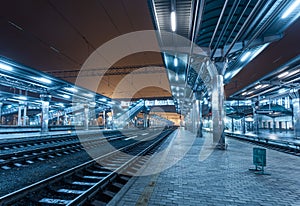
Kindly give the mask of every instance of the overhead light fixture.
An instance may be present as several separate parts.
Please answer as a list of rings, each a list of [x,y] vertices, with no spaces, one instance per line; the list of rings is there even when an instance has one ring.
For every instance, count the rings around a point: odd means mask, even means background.
[[[107,99],[106,98],[102,98],[100,99],[99,100],[99,101],[106,102],[107,102]]]
[[[176,91],[179,91],[179,87],[176,87]]]
[[[0,63],[0,69],[2,69],[7,71],[11,71],[14,69],[10,66],[2,63]]]
[[[254,93],[254,91],[249,91],[247,94],[249,95],[250,94]]]
[[[16,96],[15,98],[22,100],[27,100],[27,97],[25,96]]]
[[[242,94],[244,97],[247,93],[248,92],[243,92]]]
[[[43,77],[39,77],[41,78],[33,78],[39,81],[44,83],[51,84],[52,82],[52,81]]]
[[[269,85],[269,84],[265,84],[260,87],[263,88],[270,86]]]
[[[62,103],[58,103],[55,105],[62,107],[64,107],[64,104]]]
[[[87,94],[83,94],[87,97],[91,97],[90,98],[94,97],[94,94],[89,93],[85,93]]]
[[[178,65],[178,60],[176,56],[174,59],[174,66],[177,67]]]
[[[286,92],[286,89],[281,89],[277,92],[280,94],[282,94]]]
[[[244,62],[250,57],[251,53],[249,50],[248,52],[247,52],[241,57],[241,61]]]
[[[176,30],[176,13],[177,12],[173,11],[171,13],[171,28],[174,33]]]
[[[292,3],[294,4],[291,4],[289,8],[285,11],[281,17],[283,19],[284,19],[290,15],[297,7],[300,3],[300,0],[296,0]]]
[[[224,77],[226,79],[230,77],[231,76],[231,72],[229,72],[225,74]]]
[[[179,79],[178,74],[176,74],[175,79],[177,82]]]
[[[76,88],[72,87],[65,87],[65,89],[71,92],[78,92],[78,90]]]
[[[63,98],[69,99],[71,97],[68,95],[65,94],[61,95]]]
[[[298,69],[296,70],[295,70],[289,73],[288,76],[291,76],[299,72],[300,70]]]
[[[255,86],[255,89],[259,89],[263,86],[262,85],[259,85]]]
[[[284,77],[290,73],[287,71],[283,73],[282,72],[279,76],[278,74],[278,78],[280,78]]]

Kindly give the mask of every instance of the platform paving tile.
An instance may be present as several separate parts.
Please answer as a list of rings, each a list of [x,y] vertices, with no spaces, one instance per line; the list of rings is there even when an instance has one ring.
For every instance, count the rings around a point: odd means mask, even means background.
[[[212,152],[204,161],[200,157],[200,151],[204,146],[205,138],[195,138],[191,147],[184,157],[171,167],[159,173],[147,176],[135,177],[130,180],[131,183],[118,195],[114,198],[113,205],[182,205],[186,206],[201,205],[286,205],[300,205],[299,197],[300,195],[300,157],[295,156],[272,150],[267,149],[267,163],[266,172],[272,175],[257,175],[247,169],[253,168],[252,161],[252,150],[254,145],[227,138],[228,148],[226,151],[216,150],[211,150]],[[178,138],[176,142],[169,141],[170,144],[184,145],[189,138],[193,138],[192,134],[184,130],[179,130],[176,137]],[[179,158],[173,152],[174,158]]]

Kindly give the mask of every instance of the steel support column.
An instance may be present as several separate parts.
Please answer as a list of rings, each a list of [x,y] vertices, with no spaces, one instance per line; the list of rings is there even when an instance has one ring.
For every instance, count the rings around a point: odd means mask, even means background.
[[[106,112],[104,109],[102,113],[102,118],[103,128],[106,129]]]
[[[48,132],[48,128],[49,114],[49,103],[51,99],[51,95],[42,94],[41,96],[40,94],[40,96],[42,103],[42,107],[41,124],[41,132]]]
[[[22,126],[22,116],[23,102],[19,102],[18,113],[18,119],[17,124],[18,126]]]
[[[146,128],[147,128],[147,116],[149,116],[145,113],[143,113],[143,127]]]
[[[202,100],[198,100],[199,116],[199,127],[197,133],[197,137],[203,137],[202,128],[203,130],[203,124],[202,109],[202,105],[203,101]]]
[[[225,114],[224,107],[224,92],[223,79],[223,75],[217,75],[214,79],[214,86],[212,89],[212,111],[213,131],[213,143],[216,144],[217,148],[220,149],[225,149],[225,144],[224,123]]]
[[[84,106],[84,129],[87,130],[89,129],[89,107],[86,103]]]
[[[27,116],[27,102],[25,102],[23,109],[24,109],[23,114],[23,126],[26,126],[27,124],[28,117]]]
[[[299,138],[300,136],[300,95],[299,90],[292,90],[290,94],[291,99],[292,97],[293,113],[293,122],[292,120],[294,131],[294,136],[295,138]]]
[[[242,133],[245,134],[246,132],[246,126],[245,123],[246,125],[245,117],[244,115],[241,119]]]
[[[275,116],[273,119],[273,131],[275,134],[276,130],[276,125]]]
[[[4,103],[0,102],[0,126],[2,123],[2,108],[3,104]]]

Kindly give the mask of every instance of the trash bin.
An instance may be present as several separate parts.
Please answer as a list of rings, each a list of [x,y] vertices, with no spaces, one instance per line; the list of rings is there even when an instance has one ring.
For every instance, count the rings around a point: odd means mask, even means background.
[[[271,175],[269,174],[264,172],[264,167],[266,167],[266,149],[262,148],[254,147],[253,150],[253,164],[255,165],[255,169],[248,169],[251,171],[255,171],[255,175],[256,174]]]

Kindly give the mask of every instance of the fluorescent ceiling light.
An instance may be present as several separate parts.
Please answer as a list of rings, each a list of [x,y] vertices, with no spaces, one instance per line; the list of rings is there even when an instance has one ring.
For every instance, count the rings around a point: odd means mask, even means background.
[[[27,100],[27,97],[25,96],[16,96],[15,98],[22,100]]]
[[[262,85],[259,85],[255,86],[255,89],[258,89],[262,87]]]
[[[247,60],[250,56],[251,52],[249,51],[247,52],[241,57],[241,61],[243,62]]]
[[[34,77],[35,79],[39,81],[44,83],[51,84],[52,82],[52,81],[43,77],[38,78]]]
[[[174,33],[176,30],[176,15],[175,11],[172,11],[171,14],[171,28]]]
[[[287,91],[286,90],[286,89],[281,89],[277,92],[280,94],[281,94]]]
[[[231,76],[231,72],[227,73],[226,73],[224,77],[225,77],[225,79],[229,78]]]
[[[177,67],[178,65],[178,60],[176,56],[174,59],[174,66]]]
[[[290,15],[296,8],[299,4],[300,2],[300,0],[295,0],[293,4],[291,4],[291,6],[285,11],[281,17],[283,19],[284,19]]]
[[[295,70],[289,73],[288,76],[291,76],[299,72],[300,70],[298,69],[296,70]]]
[[[279,76],[278,74],[278,78],[281,78],[289,74],[289,72],[287,71],[283,73],[282,72]]]
[[[253,93],[255,91],[250,91],[247,93],[248,95]]]
[[[58,103],[55,105],[62,107],[64,107],[64,104],[62,103]]]
[[[269,86],[269,84],[264,84],[264,86],[263,84],[261,88],[264,88]]]
[[[90,98],[94,97],[94,95],[90,93],[85,93],[87,94],[83,94],[87,97],[91,97]]]
[[[106,102],[108,100],[106,98],[102,98],[98,100],[101,101]]]
[[[176,91],[179,91],[179,87],[176,87]]]
[[[79,91],[75,88],[71,87],[65,87],[66,90],[73,92],[77,92]]]
[[[14,69],[10,66],[2,63],[0,63],[0,69],[2,69],[7,71],[11,71]]]
[[[63,98],[69,99],[71,97],[68,95],[65,94],[61,95]]]
[[[177,82],[179,79],[178,74],[176,74],[175,79]]]

